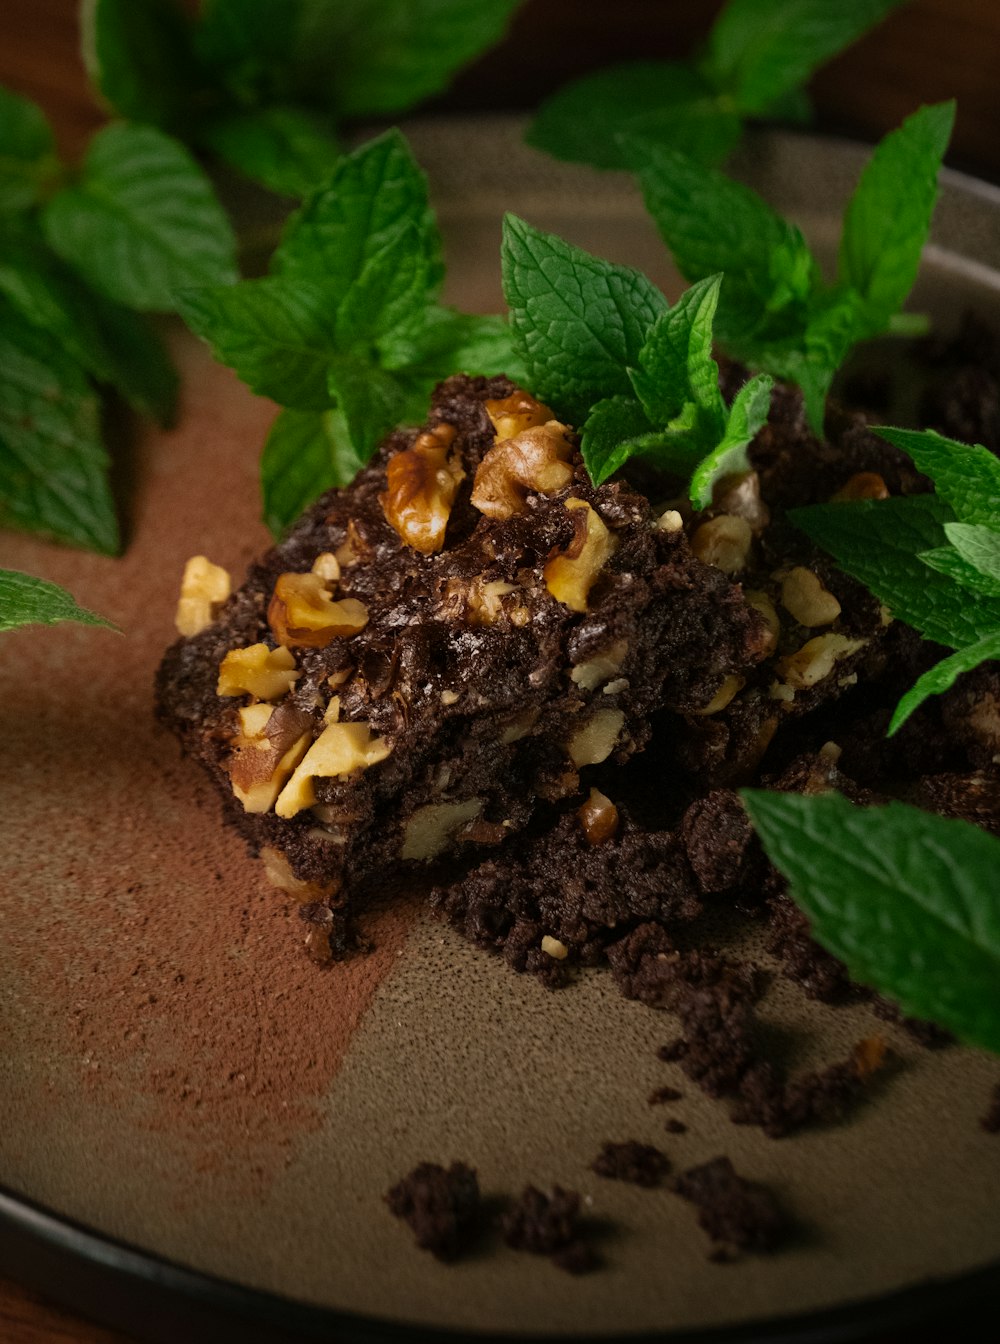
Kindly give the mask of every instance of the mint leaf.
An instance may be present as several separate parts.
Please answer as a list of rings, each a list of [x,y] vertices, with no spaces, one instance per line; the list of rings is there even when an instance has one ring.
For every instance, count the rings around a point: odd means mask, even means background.
[[[622,466],[629,457],[638,453],[652,431],[652,426],[642,406],[635,398],[620,394],[599,401],[593,406],[583,426],[581,442],[581,451],[588,474],[595,485],[600,485]]]
[[[408,418],[423,419],[429,386],[415,387],[403,375],[385,371],[360,358],[346,355],[336,358],[331,364],[329,374],[329,392],[341,416],[346,434],[346,444],[360,462],[366,462],[389,431]]]
[[[332,404],[327,382],[330,362],[337,349],[335,327],[336,310],[328,287],[296,278],[268,277],[232,285],[182,292],[178,309],[192,330],[210,344],[217,359],[233,368],[254,392],[300,410],[324,410]]]
[[[83,0],[80,19],[83,56],[90,82],[110,108],[128,120],[177,131],[188,126],[196,109],[202,104],[202,77],[193,49],[190,23],[174,0]]]
[[[974,593],[1000,597],[1000,582],[989,577],[962,557],[953,545],[948,545],[919,553],[919,560]]]
[[[168,425],[173,417],[178,379],[161,342],[142,317],[92,292],[49,252],[29,238],[7,236],[0,246],[0,291],[26,320],[56,336],[65,350],[95,378],[117,388],[136,410]]]
[[[100,417],[98,399],[81,367],[64,351],[59,341],[27,322],[7,304],[0,302],[0,521],[109,554],[118,552],[119,537],[115,511],[107,477],[108,457],[100,436]]]
[[[690,489],[690,499],[696,508],[703,509],[711,505],[715,483],[726,476],[746,472],[750,465],[746,449],[766,422],[769,413],[773,381],[768,375],[760,374],[745,383],[736,396],[730,409],[723,435],[717,446],[703,459],[692,474]]]
[[[683,276],[691,283],[722,271],[727,275],[714,326],[719,340],[740,350],[748,340],[776,339],[790,331],[797,334],[804,324],[807,302],[819,283],[817,266],[800,231],[771,210],[756,193],[715,170],[703,167],[677,151],[631,137],[622,142],[640,181],[646,205]]]
[[[957,522],[944,524],[945,534],[960,556],[983,575],[996,583],[1000,583],[1000,531],[974,524]],[[997,519],[1000,523],[1000,499],[995,504]]]
[[[900,619],[915,627],[923,636],[955,649],[971,645],[1000,627],[1000,600],[983,598],[971,603],[967,593],[943,574],[939,575],[922,562],[920,554],[945,544],[944,524],[954,520],[946,501],[930,494],[884,500],[818,505],[792,510],[789,518],[835,558],[841,568],[867,586]]]
[[[652,424],[665,425],[681,412],[686,402],[693,402],[698,411],[698,418],[708,436],[721,434],[725,417],[725,409],[719,386],[719,370],[712,356],[713,322],[720,298],[721,275],[714,275],[691,286],[670,309],[660,316],[650,330],[638,355],[638,368],[630,371],[632,386]]]
[[[301,91],[319,96],[336,113],[349,118],[393,114],[445,88],[456,71],[501,37],[519,0],[382,0],[375,6],[368,0],[306,0],[297,37],[296,82]]]
[[[60,622],[71,621],[87,625],[116,628],[109,620],[78,605],[70,593],[56,584],[22,572],[0,569],[0,632],[31,624],[53,625]]]
[[[429,288],[437,288],[443,276],[439,234],[428,200],[426,180],[401,133],[392,129],[341,159],[330,178],[313,192],[298,212],[291,217],[272,260],[272,269],[282,275],[303,275],[312,280],[321,276],[335,293],[343,293],[370,262],[405,229],[415,228],[427,263]]]
[[[172,311],[177,290],[187,286],[235,281],[235,238],[204,173],[186,150],[168,136],[150,126],[114,124],[97,133],[90,143],[78,185],[64,189],[49,202],[43,217],[45,233],[53,249],[96,289],[115,301],[143,310]]]
[[[931,477],[938,495],[950,505],[958,521],[996,527],[1000,522],[1000,459],[981,445],[967,445],[945,437],[933,430],[922,431],[873,426],[872,431],[908,454],[918,470]]]
[[[749,362],[797,384],[802,389],[809,427],[820,437],[824,431],[826,401],[835,373],[848,352],[863,332],[862,301],[854,290],[831,290],[815,296],[805,321],[804,329],[797,338],[789,338],[779,342],[752,343],[742,352]]]
[[[702,73],[718,88],[729,93],[744,115],[764,115],[776,100],[795,90],[814,70],[848,46],[900,4],[903,0],[840,0],[832,5],[828,0],[784,0],[780,5],[771,0],[729,0],[710,32],[707,54],[701,65]]]
[[[337,410],[319,411],[301,411],[286,409],[278,415],[265,443],[261,460],[261,481],[265,524],[279,537],[311,503],[330,487],[348,485],[363,464],[348,440],[342,418]]]
[[[906,299],[915,281],[938,193],[938,175],[954,122],[955,104],[950,102],[921,108],[881,141],[866,165],[845,214],[839,257],[839,278],[852,287],[863,297],[869,334],[878,334]]]
[[[378,343],[382,366],[390,370],[411,367],[437,381],[453,373],[490,376],[505,374],[515,381],[526,381],[527,377],[515,352],[513,334],[506,319],[497,315],[469,315],[437,304],[425,308],[419,321],[400,332],[386,334]]]
[[[722,161],[740,138],[741,123],[734,111],[726,108],[710,84],[691,66],[674,62],[637,62],[610,68],[571,83],[545,102],[525,135],[528,142],[562,160],[588,163],[604,169],[626,168],[630,165],[619,139],[622,133],[637,134],[650,141],[682,150],[699,163],[714,164]]]
[[[203,0],[193,38],[196,55],[209,77],[236,105],[249,111],[274,102],[285,103],[295,100],[300,90],[296,90],[293,62],[302,22],[303,0],[282,0],[280,22],[276,22],[274,0]],[[327,53],[327,59],[330,64],[334,57]]]
[[[342,296],[336,309],[336,325],[338,341],[342,348],[353,348],[363,344],[379,345],[382,338],[389,339],[421,320],[429,292],[436,288],[425,241],[414,223],[408,223],[392,236],[377,253],[367,257]]]
[[[886,735],[893,736],[920,704],[930,696],[940,694],[950,689],[959,676],[986,661],[1000,658],[1000,629],[974,644],[961,649],[938,663],[920,677],[914,685],[901,699],[895,710]]]
[[[508,214],[505,218],[502,251],[503,284],[517,346],[535,393],[574,423],[582,423],[591,407],[604,397],[631,393],[628,366],[636,366],[649,328],[668,304],[648,279],[635,270],[603,261]]]
[[[853,978],[890,995],[908,1013],[939,1022],[969,1042],[1000,1052],[1000,906],[995,879],[1000,869],[1000,840],[967,822],[938,817],[895,802],[885,807],[860,809],[833,793],[811,797],[746,790],[741,795],[769,857],[789,880],[792,897],[808,916],[815,939],[845,962]]]
[[[60,171],[52,132],[42,111],[32,102],[0,86],[0,214],[24,210],[40,200],[47,184]]]
[[[330,175],[340,158],[339,146],[330,121],[306,110],[290,106],[272,106],[250,110],[229,112],[211,120],[200,132],[199,140],[239,172],[283,196],[302,197]]]

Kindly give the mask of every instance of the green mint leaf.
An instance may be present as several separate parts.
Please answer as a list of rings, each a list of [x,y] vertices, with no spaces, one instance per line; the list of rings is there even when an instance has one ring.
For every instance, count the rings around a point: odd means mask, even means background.
[[[746,449],[768,419],[773,381],[767,374],[760,374],[745,383],[735,397],[729,412],[723,436],[718,444],[702,461],[693,472],[690,485],[690,498],[695,507],[701,509],[707,508],[712,502],[714,485],[722,478],[748,470],[750,465]]]
[[[587,163],[603,169],[618,169],[630,166],[618,137],[624,132],[638,135],[651,141],[682,150],[699,163],[714,164],[721,162],[740,138],[741,122],[734,112],[725,108],[712,86],[689,65],[672,62],[636,62],[605,69],[565,86],[543,104],[526,135],[527,142],[563,160]]]
[[[30,237],[7,237],[0,244],[0,291],[26,320],[56,336],[65,350],[97,380],[114,386],[136,410],[164,424],[171,423],[175,405],[178,380],[162,342],[142,317],[88,289],[66,266]]]
[[[908,454],[918,469],[933,479],[937,495],[949,503],[958,521],[995,527],[1000,525],[1000,459],[981,445],[967,445],[945,437],[932,430],[922,431],[873,426],[872,431]]]
[[[419,322],[399,332],[387,334],[379,343],[382,366],[390,370],[412,368],[438,381],[453,373],[489,376],[504,374],[520,383],[528,378],[515,352],[513,334],[507,320],[502,316],[464,314],[444,306],[433,304],[423,310]]]
[[[379,251],[365,258],[361,268],[342,296],[336,310],[336,329],[339,347],[349,349],[365,344],[379,345],[382,339],[391,339],[397,332],[406,330],[422,318],[429,290],[434,287],[430,262],[417,224],[406,223]]]
[[[693,402],[699,410],[699,426],[708,438],[717,438],[722,432],[726,413],[719,386],[719,369],[712,356],[713,323],[719,300],[722,275],[714,275],[692,285],[671,308],[659,317],[649,331],[638,357],[638,367],[630,370],[631,383],[651,423],[658,426],[665,426],[680,413],[687,402]]]
[[[957,522],[945,524],[944,530],[948,539],[962,558],[987,578],[1000,585],[1000,531],[975,524]],[[996,502],[998,515],[1000,513],[1000,499]]]
[[[73,621],[82,624],[117,629],[107,619],[79,605],[68,591],[56,584],[22,572],[0,569],[0,632],[31,624],[52,625],[66,621]]]
[[[738,346],[738,353],[748,362],[796,384],[802,389],[809,426],[819,436],[823,435],[827,397],[836,371],[862,332],[862,301],[855,291],[834,289],[815,297],[806,317],[804,329],[797,338],[774,343],[765,341],[759,344],[751,339]]]
[[[743,790],[742,798],[768,855],[789,880],[793,898],[808,916],[815,939],[846,964],[853,978],[893,997],[907,1013],[939,1022],[969,1042],[1000,1052],[1000,907],[995,880],[1000,869],[1000,840],[967,822],[934,816],[897,802],[884,807],[861,809],[834,793],[806,796]]]
[[[722,343],[738,347],[749,339],[776,339],[787,331],[797,335],[805,324],[805,305],[818,285],[818,268],[800,231],[771,210],[756,193],[715,170],[699,165],[682,153],[629,136],[622,144],[638,175],[647,207],[682,274],[690,283],[724,271],[726,278],[715,322],[715,334]]]
[[[24,320],[10,305],[0,301],[0,521],[111,555],[120,547],[117,520],[108,481],[108,456],[101,439],[99,401],[82,368],[65,352],[59,340]]]
[[[348,485],[364,462],[351,447],[340,411],[301,411],[286,409],[278,415],[266,440],[261,459],[261,482],[265,524],[279,537],[315,499],[331,487]]]
[[[47,183],[53,179],[59,169],[52,132],[42,111],[32,102],[0,86],[0,214],[11,213],[28,208],[40,199]]]
[[[228,222],[202,169],[180,144],[152,126],[114,124],[97,133],[90,142],[79,183],[58,193],[48,204],[43,217],[46,236],[52,248],[92,286],[114,301],[143,310],[172,311],[177,290],[188,286],[235,281],[235,242]]]
[[[714,86],[730,94],[743,114],[754,116],[766,114],[772,103],[802,85],[815,70],[857,39],[899,5],[903,0],[840,0],[832,5],[828,0],[784,0],[780,5],[771,0],[729,0],[712,28],[702,70]]]
[[[504,291],[518,348],[536,394],[574,423],[582,423],[593,404],[608,396],[631,393],[628,367],[636,365],[650,326],[667,307],[666,300],[647,278],[630,268],[609,263],[537,229],[514,216],[505,216],[502,257]]]
[[[382,0],[375,6],[368,0],[305,0],[297,36],[296,81],[301,90],[323,98],[332,111],[347,118],[391,115],[445,88],[457,70],[500,39],[519,0]]]
[[[1000,627],[1000,600],[983,598],[971,603],[967,592],[944,575],[938,575],[920,560],[920,554],[945,544],[944,524],[954,519],[946,502],[931,494],[883,500],[818,505],[792,510],[789,518],[835,558],[841,568],[864,584],[896,617],[915,627],[923,636],[955,649],[971,645]]]
[[[401,133],[392,129],[340,160],[330,178],[311,194],[298,212],[291,217],[272,262],[272,268],[282,275],[300,275],[312,280],[319,276],[339,295],[362,273],[368,261],[378,256],[404,229],[416,228],[427,265],[428,293],[436,292],[444,275],[437,224],[428,202],[426,180]]]
[[[592,408],[583,426],[581,441],[581,453],[590,478],[595,485],[600,485],[620,468],[628,458],[640,451],[640,444],[652,431],[652,426],[641,404],[633,397],[619,394],[599,401]]]
[[[256,109],[226,113],[211,120],[200,132],[199,140],[237,171],[279,194],[301,198],[330,176],[340,158],[340,150],[332,125],[328,119],[299,108],[288,106],[270,106]]]
[[[348,448],[361,463],[367,462],[387,433],[408,418],[421,419],[426,408],[426,398],[430,388],[417,389],[400,374],[391,373],[356,357],[345,355],[336,358],[329,367],[329,391],[342,417]]]
[[[989,577],[963,558],[952,544],[921,552],[918,557],[922,562],[938,572],[947,576],[963,587],[977,594],[1000,597],[1000,582]]]
[[[202,100],[203,78],[193,50],[191,26],[176,0],[82,0],[80,22],[84,61],[91,83],[109,107],[123,118],[173,131],[187,128]]]
[[[880,142],[865,167],[845,214],[839,257],[839,275],[842,282],[853,287],[864,300],[869,335],[879,334],[907,297],[916,279],[938,192],[938,175],[954,122],[955,104],[951,102],[922,107]]]
[[[225,92],[238,106],[248,110],[276,103],[296,102],[301,90],[296,90],[292,63],[302,22],[303,0],[282,0],[280,22],[276,22],[275,0],[202,0],[199,19],[193,34],[195,52],[211,83]]]
[[[301,411],[329,409],[328,370],[337,348],[335,330],[335,308],[327,287],[301,279],[267,277],[233,285],[186,291],[179,298],[180,312],[193,331],[209,343],[217,359],[233,368],[254,392]]]
[[[911,689],[902,697],[895,710],[886,735],[891,737],[898,731],[918,706],[931,696],[940,694],[950,689],[960,675],[989,660],[1000,659],[1000,629],[987,636],[975,644],[961,649],[941,661],[921,676]]]

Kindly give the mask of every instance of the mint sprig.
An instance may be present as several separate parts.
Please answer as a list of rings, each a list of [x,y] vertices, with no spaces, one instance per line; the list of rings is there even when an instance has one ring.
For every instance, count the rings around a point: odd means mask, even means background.
[[[938,1022],[969,1042],[1000,1053],[1000,907],[995,880],[1000,869],[1000,840],[964,821],[938,817],[895,801],[883,807],[858,808],[834,792],[815,796],[743,790],[742,799],[771,860],[789,880],[791,896],[809,917],[812,934],[826,949],[844,961],[853,978],[893,997],[907,1013]]]
[[[722,475],[747,469],[746,449],[767,418],[772,381],[764,374],[750,381],[727,409],[719,388],[719,370],[712,356],[713,325],[723,277],[714,275],[692,286],[672,308],[648,279],[633,269],[606,262],[510,215],[505,221],[502,255],[504,289],[519,354],[527,369],[530,386],[562,415],[582,426],[581,452],[593,483],[600,484],[633,457],[642,456],[654,467],[673,476],[691,477],[691,499],[701,509],[711,502],[713,484]]]
[[[799,230],[776,213],[750,189],[668,147],[634,135],[623,139],[623,147],[640,179],[646,203],[681,272],[691,282],[722,271],[727,278],[716,321],[717,338],[730,353],[752,366],[796,383],[803,390],[810,426],[821,434],[827,393],[837,368],[856,343],[890,328],[915,279],[937,196],[937,176],[954,119],[954,103],[922,107],[882,140],[865,169],[844,215],[837,282],[829,286]]]
[[[792,510],[791,519],[835,558],[841,567],[864,584],[897,616],[926,637],[956,651],[920,678],[896,708],[888,732],[893,735],[925,699],[950,688],[959,675],[1000,654],[1000,460],[980,445],[965,445],[934,432],[883,428],[874,431],[909,454],[918,469],[933,478],[937,493],[884,500],[821,505]]]
[[[51,625],[66,621],[73,621],[84,625],[101,626],[113,629],[118,628],[105,618],[79,605],[68,591],[54,583],[19,571],[0,569],[0,633],[29,624]]]
[[[272,273],[263,279],[185,291],[179,301],[187,322],[255,390],[287,408],[274,425],[263,455],[264,516],[279,531],[328,485],[346,483],[368,459],[386,433],[401,421],[422,421],[434,383],[451,373],[492,374],[517,370],[508,327],[498,318],[457,314],[438,301],[443,278],[440,235],[428,202],[426,181],[401,134],[393,129],[346,156],[289,221],[271,263]]]
[[[613,67],[570,84],[544,103],[527,133],[529,142],[561,159],[588,163],[601,168],[624,168],[630,166],[617,136],[624,132],[685,152],[699,164],[714,165],[723,161],[740,139],[745,122],[757,117],[800,120],[809,116],[809,104],[801,89],[813,72],[884,19],[903,0],[792,0],[778,5],[772,0],[730,0],[717,17],[702,54],[686,62],[637,62]]]

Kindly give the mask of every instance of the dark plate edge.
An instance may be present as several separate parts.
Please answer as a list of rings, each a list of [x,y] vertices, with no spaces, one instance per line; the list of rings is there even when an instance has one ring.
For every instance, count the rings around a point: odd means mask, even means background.
[[[582,1344],[860,1344],[894,1331],[925,1331],[945,1322],[951,1337],[1000,1309],[1000,1260],[950,1278],[931,1280],[879,1296],[805,1314],[752,1321],[738,1326],[612,1336],[527,1335],[431,1328],[360,1316],[302,1303],[208,1275],[119,1241],[0,1186],[0,1271],[43,1296],[100,1324],[132,1334],[150,1344],[266,1344],[293,1344],[313,1340],[351,1344],[451,1344],[470,1338],[501,1344],[546,1344],[574,1340]]]

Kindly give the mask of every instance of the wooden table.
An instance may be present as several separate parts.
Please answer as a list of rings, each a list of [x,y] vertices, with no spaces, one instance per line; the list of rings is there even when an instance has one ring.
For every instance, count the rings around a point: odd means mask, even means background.
[[[951,162],[1000,182],[1000,106],[995,78],[1000,49],[1000,5],[994,0],[911,0],[848,55],[831,64],[813,83],[820,127],[874,138],[898,122],[919,103],[957,96],[959,109]],[[505,43],[460,77],[449,94],[435,103],[436,108],[462,110],[529,106],[568,79],[618,60],[681,56],[691,51],[720,7],[720,0],[617,0],[612,8],[603,0],[526,0]],[[103,117],[90,97],[78,52],[76,0],[3,0],[0,82],[39,100],[52,120],[63,152],[76,157]],[[126,1337],[95,1327],[50,1307],[14,1285],[0,1280],[0,1337],[8,1344],[126,1344]],[[906,1344],[921,1344],[912,1335]]]

